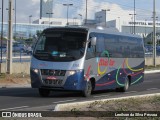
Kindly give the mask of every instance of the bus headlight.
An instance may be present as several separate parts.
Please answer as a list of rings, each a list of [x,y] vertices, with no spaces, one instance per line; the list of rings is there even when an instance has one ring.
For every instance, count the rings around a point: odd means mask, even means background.
[[[76,72],[77,71],[69,71],[69,75],[74,75]]]
[[[32,70],[36,73],[38,73],[38,69],[34,69]]]

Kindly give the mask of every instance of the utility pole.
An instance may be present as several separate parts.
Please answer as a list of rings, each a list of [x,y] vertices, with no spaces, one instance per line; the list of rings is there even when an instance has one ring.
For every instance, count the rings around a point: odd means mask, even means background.
[[[31,27],[32,19],[31,21],[32,15],[29,15],[29,27],[30,25],[29,30],[29,38],[31,38]]]
[[[136,16],[135,9],[135,0],[134,1],[134,35],[135,33],[135,14]]]
[[[120,17],[118,17],[119,23],[119,31],[121,31],[120,22]]]
[[[153,64],[155,68],[156,66],[156,15],[155,4],[155,0],[153,0]]]
[[[51,12],[49,12],[45,13],[49,15],[49,28],[50,26],[50,19],[52,14],[55,14]]]
[[[1,29],[1,56],[0,69],[0,75],[2,72],[2,46],[3,34],[3,11],[4,1],[2,0],[2,16]]]
[[[147,19],[145,19],[145,33],[144,37],[145,39],[147,35],[145,34],[147,34],[146,31],[146,26],[147,22],[146,24]]]
[[[17,0],[15,0],[15,41],[16,39],[16,30],[17,24],[16,26],[17,18],[16,14],[17,4]]]
[[[134,22],[133,17],[134,14],[128,14],[131,15],[131,24],[132,22],[131,26],[132,25],[130,29],[130,33],[133,34],[134,32],[134,28],[133,30],[134,26]]]
[[[85,24],[87,23],[87,11],[88,1],[86,0],[86,13]]]
[[[9,5],[8,18],[8,33],[7,48],[7,72],[8,74],[12,74],[12,42],[13,38],[12,27],[12,18],[13,10],[12,12],[13,9],[12,0],[9,0],[9,4],[7,5]]]

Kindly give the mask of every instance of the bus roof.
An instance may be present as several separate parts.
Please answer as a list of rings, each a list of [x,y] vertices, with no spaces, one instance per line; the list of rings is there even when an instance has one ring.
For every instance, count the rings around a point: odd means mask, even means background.
[[[105,28],[99,27],[95,28],[91,28],[84,26],[66,26],[64,27],[55,27],[47,28],[43,31],[45,32],[46,31],[50,31],[60,29],[58,30],[66,29],[70,30],[71,29],[75,31],[84,31],[101,33],[109,34],[118,35],[130,37],[134,37],[143,38],[139,35],[132,34],[120,32],[115,28]]]

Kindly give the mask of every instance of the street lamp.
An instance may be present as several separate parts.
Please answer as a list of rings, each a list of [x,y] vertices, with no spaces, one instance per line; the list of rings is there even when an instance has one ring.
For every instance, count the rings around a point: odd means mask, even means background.
[[[17,21],[16,14],[17,12],[16,11],[17,7],[16,9],[17,4],[17,0],[15,0],[15,40],[16,38],[16,26],[17,28],[16,23],[16,19]]]
[[[133,35],[133,14],[128,14],[131,15],[131,24],[132,26],[130,26],[130,33],[132,33]]]
[[[78,14],[81,18],[81,25],[82,23],[82,14]]]
[[[135,14],[136,16],[135,9],[135,0],[134,1],[134,15],[133,13],[134,17],[134,35],[135,33]]]
[[[105,10],[107,9],[103,9],[101,10],[105,12],[105,28],[106,26],[106,15],[107,13],[106,12],[111,10],[109,9]]]
[[[120,17],[118,17],[119,21],[119,31],[121,31],[120,28],[121,30],[120,25]]]
[[[32,20],[31,22],[32,15],[30,15],[29,18],[29,24],[31,24]]]
[[[73,20],[73,25],[76,25],[76,21],[77,17],[74,17]]]
[[[69,6],[73,6],[73,4],[62,4],[67,7],[67,26],[69,24],[68,21],[68,12]]]
[[[146,36],[146,23],[147,19],[145,19],[145,33],[144,37],[146,38],[147,34]]]
[[[135,28],[134,30],[135,26],[135,20],[133,20],[135,15],[137,14],[128,14],[132,16],[131,18],[132,20],[132,24],[131,33],[134,34],[135,34]]]
[[[31,14],[29,17],[29,24],[33,23],[32,22],[31,20],[32,16]],[[31,36],[31,31],[29,27],[29,39]],[[31,27],[30,24],[29,26]]]
[[[50,26],[50,18],[52,14],[55,14],[51,12],[49,12],[45,13],[49,15],[49,28]]]

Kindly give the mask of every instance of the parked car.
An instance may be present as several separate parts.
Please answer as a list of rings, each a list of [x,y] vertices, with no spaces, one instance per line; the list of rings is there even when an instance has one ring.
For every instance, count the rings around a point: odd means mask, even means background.
[[[16,52],[21,52],[19,51],[24,52],[26,51],[26,46],[23,44],[13,44],[13,51]]]
[[[145,57],[150,57],[154,54],[152,52],[145,52]]]
[[[31,55],[33,50],[31,46],[27,47],[26,52],[25,50],[26,53]]]
[[[2,48],[2,52],[2,53],[6,53],[7,49],[6,46],[2,46],[2,47],[0,45],[0,53]]]

